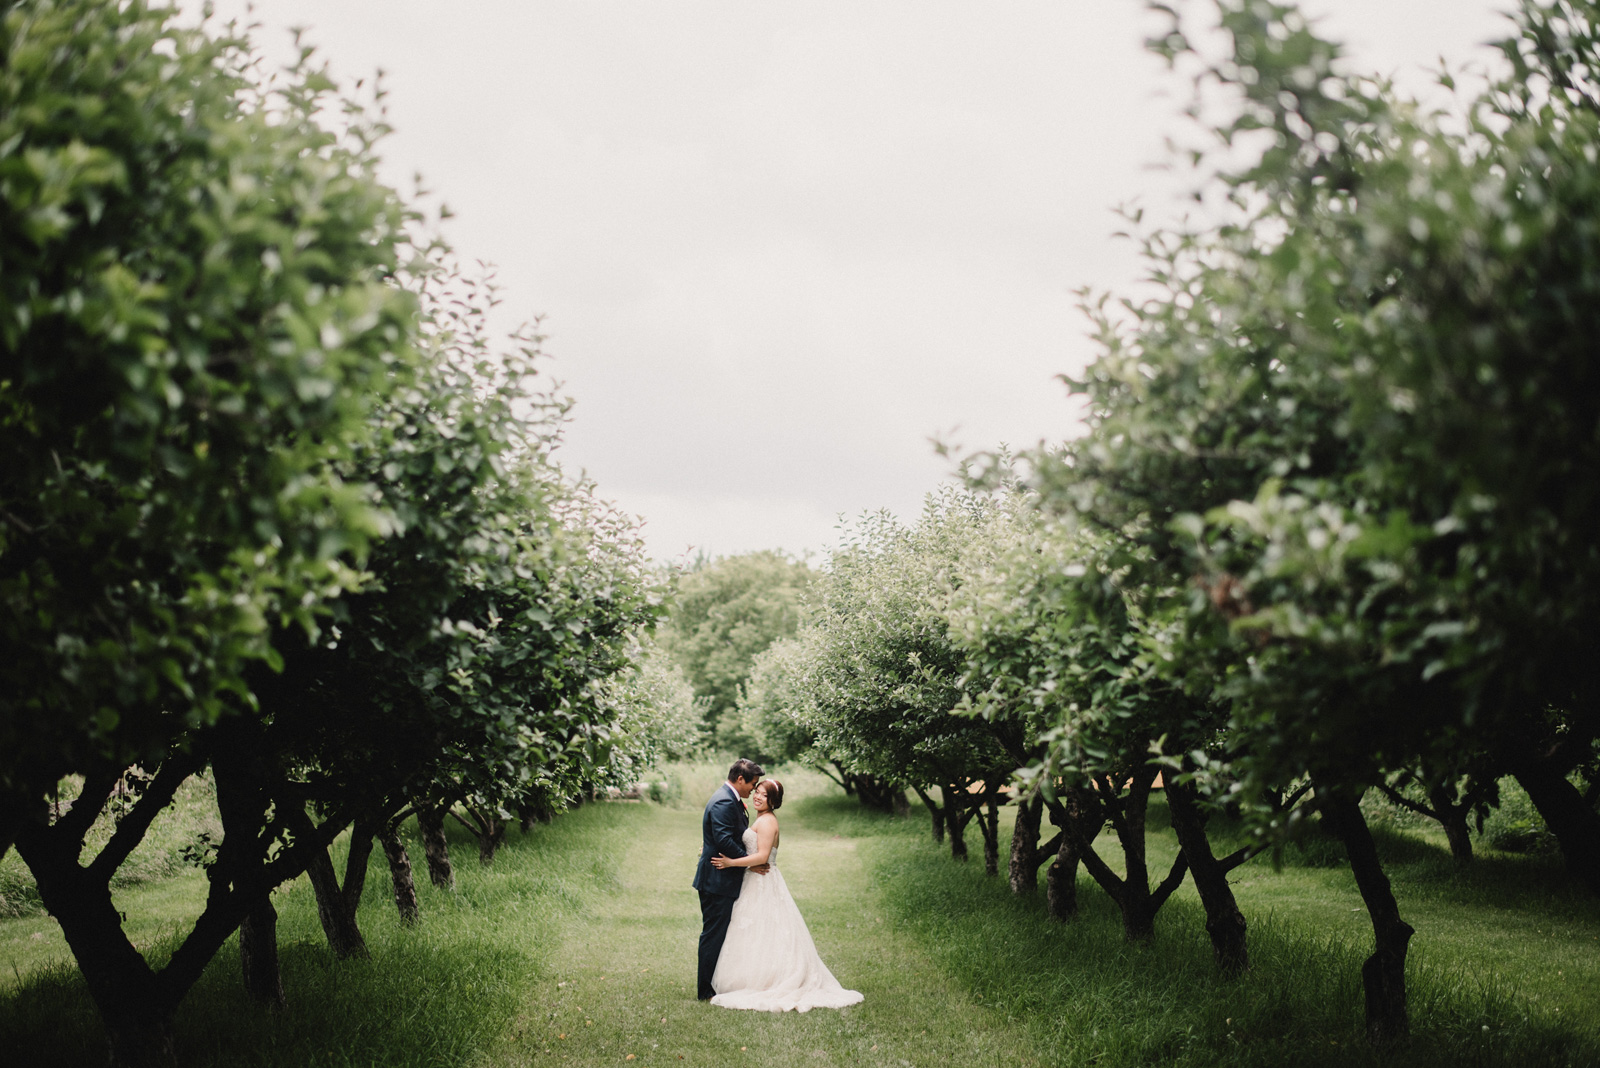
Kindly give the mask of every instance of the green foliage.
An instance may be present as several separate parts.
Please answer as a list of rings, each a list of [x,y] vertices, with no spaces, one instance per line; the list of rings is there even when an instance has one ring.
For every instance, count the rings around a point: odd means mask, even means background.
[[[662,613],[633,522],[563,475],[551,457],[569,402],[540,388],[537,336],[520,332],[503,352],[485,330],[493,287],[461,279],[444,247],[416,239],[418,216],[375,177],[381,124],[362,102],[342,98],[305,48],[291,67],[263,83],[247,40],[174,25],[172,11],[103,0],[66,0],[0,7],[0,447],[7,455],[0,492],[0,855],[15,841],[47,904],[78,947],[124,940],[108,892],[161,808],[210,762],[224,834],[202,833],[186,850],[212,884],[203,915],[154,979],[135,950],[80,960],[123,1060],[159,1058],[170,1013],[253,901],[302,870],[352,819],[368,835],[414,798],[501,810],[531,795],[559,800],[631,763],[627,711],[603,685],[637,654],[637,635]],[[84,776],[70,818],[52,819],[43,798],[69,772]],[[133,762],[152,769],[126,806],[104,795]],[[121,816],[108,842],[91,842],[102,810]],[[103,847],[88,867],[76,862],[86,844]]]
[[[953,637],[944,609],[978,559],[986,559],[1019,514],[1019,498],[947,486],[929,495],[916,525],[907,528],[886,512],[861,518],[832,556],[816,595],[810,621],[793,648],[787,670],[796,677],[785,685],[806,695],[796,706],[817,758],[835,762],[849,774],[871,775],[884,782],[942,786],[1007,774],[1015,762],[984,722],[952,714],[964,699],[965,658]]]
[[[1481,837],[1491,848],[1514,853],[1555,853],[1556,844],[1545,823],[1524,791],[1511,780],[1501,783],[1499,803],[1483,822]]]
[[[670,617],[659,638],[664,649],[679,663],[705,705],[706,720],[713,730],[736,706],[740,686],[748,679],[754,659],[776,640],[794,635],[801,619],[801,603],[813,575],[805,562],[774,551],[760,551],[700,563],[677,578]]]
[[[739,731],[752,742],[762,761],[776,763],[817,757],[814,730],[808,725],[816,716],[813,706],[813,684],[808,672],[819,654],[816,648],[821,632],[808,627],[795,637],[777,640],[753,660],[748,680],[741,688],[737,707]]]
[[[308,55],[275,86],[260,89],[245,75],[252,58],[243,40],[176,26],[170,11],[93,0],[53,0],[0,10],[0,452],[0,618],[0,787],[36,793],[87,756],[150,759],[177,730],[215,720],[250,660],[270,659],[269,626],[281,618],[312,631],[318,605],[362,581],[353,561],[392,521],[359,483],[347,483],[329,462],[366,436],[371,402],[408,378],[417,301],[388,280],[401,265],[405,208],[374,176],[380,125],[354,110],[344,133],[328,133],[315,116],[337,102]]]
[[[705,745],[704,724],[696,703],[693,689],[679,665],[652,642],[629,653],[629,666],[595,684],[603,693],[602,702],[615,706],[617,726],[612,735],[612,746],[606,769],[608,785],[630,786],[651,769],[658,769],[670,762],[690,760],[700,755]],[[672,787],[651,783],[651,800],[666,801]]]

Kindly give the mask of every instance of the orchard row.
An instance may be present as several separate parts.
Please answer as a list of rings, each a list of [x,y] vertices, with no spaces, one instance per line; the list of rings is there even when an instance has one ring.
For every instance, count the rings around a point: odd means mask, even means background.
[[[1085,296],[1101,352],[1071,385],[1085,410],[1086,433],[1057,447],[971,459],[966,485],[933,495],[916,524],[869,516],[832,555],[812,591],[810,621],[757,659],[738,708],[740,729],[768,755],[808,758],[872,801],[916,791],[959,857],[973,819],[996,871],[1001,788],[1021,784],[1009,874],[1025,890],[1048,860],[1051,911],[1069,916],[1080,862],[1118,905],[1129,939],[1149,938],[1157,911],[1186,876],[1195,881],[1221,976],[1248,967],[1246,927],[1227,874],[1256,851],[1282,845],[1313,820],[1343,843],[1373,926],[1374,952],[1363,968],[1369,1037],[1386,1045],[1408,1034],[1405,957],[1412,932],[1392,892],[1359,802],[1373,789],[1440,821],[1460,861],[1471,860],[1468,818],[1497,804],[1498,783],[1514,776],[1558,840],[1572,878],[1600,893],[1600,654],[1600,177],[1600,6],[1576,0],[1525,4],[1497,75],[1472,92],[1443,80],[1454,104],[1436,114],[1396,100],[1385,83],[1351,74],[1291,6],[1221,3],[1232,55],[1215,61],[1192,49],[1179,22],[1154,46],[1195,76],[1203,138],[1194,152],[1198,222],[1188,229],[1142,230],[1148,285],[1136,300]],[[1182,852],[1168,872],[1147,870],[1144,817],[1159,776]],[[1219,856],[1207,828],[1217,812],[1253,831],[1252,845]],[[1109,826],[1121,855],[1120,876],[1092,843]],[[1046,812],[1059,833],[1040,845]]]

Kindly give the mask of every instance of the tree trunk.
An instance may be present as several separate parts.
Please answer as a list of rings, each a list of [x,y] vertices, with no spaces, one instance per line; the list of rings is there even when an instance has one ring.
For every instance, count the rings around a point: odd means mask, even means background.
[[[1037,850],[1044,802],[1042,798],[1037,796],[1031,799],[1019,801],[1012,839],[1008,872],[1008,882],[1013,893],[1019,895],[1036,893],[1039,861]]]
[[[1446,812],[1440,821],[1446,835],[1448,844],[1457,867],[1467,867],[1472,863],[1474,856],[1469,826],[1466,812],[1451,811]]]
[[[1232,892],[1224,865],[1215,857],[1204,829],[1205,819],[1192,785],[1180,782],[1174,775],[1166,784],[1166,793],[1178,842],[1185,855],[1206,915],[1206,929],[1211,941],[1215,961],[1225,975],[1237,975],[1248,969],[1248,957],[1246,938],[1247,924]]]
[[[971,806],[960,804],[965,798],[965,792],[954,784],[941,788],[945,798],[945,820],[950,838],[952,859],[963,862],[967,861],[969,854],[964,838],[964,830],[974,810]]]
[[[946,816],[944,807],[934,801],[930,795],[920,787],[914,785],[912,788],[926,808],[930,815],[933,841],[937,845],[942,845],[945,837]]]
[[[1088,820],[1078,825],[1078,845],[1082,861],[1092,876],[1118,907],[1123,921],[1125,939],[1134,942],[1144,942],[1152,938],[1154,917],[1183,880],[1187,871],[1187,856],[1181,849],[1167,876],[1156,889],[1150,889],[1146,847],[1146,832],[1148,800],[1157,771],[1154,767],[1142,766],[1132,771],[1123,797],[1113,774],[1104,775],[1097,781],[1099,798],[1085,799],[1086,811],[1098,811],[1108,816],[1117,835],[1123,856],[1126,878],[1117,876],[1093,848]]]
[[[1325,798],[1319,789],[1318,805],[1333,831],[1345,845],[1359,889],[1374,928],[1375,952],[1363,963],[1362,974],[1365,997],[1365,1014],[1368,1039],[1376,1046],[1387,1046],[1408,1038],[1409,1030],[1405,968],[1408,943],[1415,930],[1401,919],[1390,883],[1382,868],[1371,834],[1359,807],[1360,794],[1329,791]]]
[[[905,818],[910,816],[910,805],[904,787],[897,787],[891,795],[893,813],[896,817]],[[0,853],[1,858],[4,853]]]
[[[854,788],[856,793],[864,807],[887,814],[899,814],[905,805],[904,787],[891,783],[872,775],[860,775],[855,777]]]
[[[50,829],[28,826],[18,835],[16,846],[34,876],[42,903],[59,924],[102,1020],[108,1040],[112,1068],[144,1068],[176,1066],[172,1022],[175,1002],[162,994],[155,974],[122,930],[120,914],[112,902],[108,882],[92,878],[76,859],[82,836],[51,835]]]
[[[1046,882],[1047,911],[1050,918],[1062,922],[1074,918],[1078,915],[1076,884],[1079,855],[1075,835],[1063,832],[1056,856],[1047,871]]]
[[[1129,941],[1147,942],[1153,935],[1154,910],[1149,900],[1146,831],[1148,801],[1156,771],[1152,768],[1144,768],[1135,773],[1123,806],[1122,819],[1118,820],[1115,827],[1123,853],[1126,873],[1123,899],[1121,903],[1125,937]]]
[[[985,787],[984,806],[978,817],[983,840],[985,871],[986,875],[998,875],[998,826],[999,820],[998,803],[999,791],[986,782]]]
[[[370,956],[357,924],[357,912],[363,889],[374,836],[373,828],[363,820],[358,820],[352,832],[349,849],[344,887],[339,885],[331,859],[326,849],[317,851],[308,867],[308,872],[315,894],[319,918],[330,946],[338,959],[365,958]]]
[[[444,815],[442,810],[417,804],[416,808],[419,832],[422,840],[431,883],[438,889],[454,890],[453,868],[450,861],[447,840],[444,833],[443,822]]]
[[[1600,894],[1600,817],[1574,784],[1568,782],[1563,771],[1551,761],[1527,760],[1515,767],[1513,773],[1559,843],[1568,873],[1595,894]]]
[[[382,833],[379,839],[388,862],[392,882],[394,898],[402,925],[413,926],[420,919],[420,909],[413,876],[413,871],[407,848],[399,833],[398,827],[389,826]]]
[[[243,985],[248,995],[257,1002],[275,1011],[285,1008],[286,999],[281,980],[276,932],[277,913],[269,897],[264,897],[245,916],[239,927],[239,945]]]
[[[1085,843],[1092,842],[1104,824],[1104,806],[1098,804],[1085,788],[1071,788],[1049,805],[1050,821],[1061,833],[1055,856],[1047,873],[1046,892],[1048,913],[1051,918],[1060,921],[1075,918],[1078,912],[1077,875]]]
[[[485,867],[491,866],[499,848],[503,841],[506,829],[505,823],[497,815],[491,814],[484,817],[484,827],[478,838],[480,864]]]

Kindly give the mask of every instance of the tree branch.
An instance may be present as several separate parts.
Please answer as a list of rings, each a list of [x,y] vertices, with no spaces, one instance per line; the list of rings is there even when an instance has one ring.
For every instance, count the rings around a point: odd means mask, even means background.
[[[1153,894],[1151,899],[1152,907],[1152,912],[1159,910],[1165,902],[1182,883],[1187,872],[1188,864],[1188,858],[1181,849],[1168,875]]]
[[[1378,783],[1378,789],[1394,803],[1419,814],[1442,822],[1442,816],[1435,810],[1408,797],[1386,783]]]
[[[1125,895],[1125,882],[1114,873],[1098,854],[1091,845],[1080,840],[1081,853],[1080,857],[1085,867],[1095,880],[1120,907]]]
[[[49,826],[49,833],[70,840],[81,840],[89,831],[103,809],[124,769],[112,767],[107,767],[87,775],[83,787],[67,812]]]
[[[109,841],[87,867],[88,878],[107,885],[113,875],[143,839],[153,821],[170,804],[179,786],[204,765],[203,757],[192,751],[170,753],[132,808],[119,822]]]
[[[1267,849],[1268,844],[1258,844],[1256,845],[1243,847],[1218,860],[1218,864],[1224,873],[1228,872],[1241,865]]]

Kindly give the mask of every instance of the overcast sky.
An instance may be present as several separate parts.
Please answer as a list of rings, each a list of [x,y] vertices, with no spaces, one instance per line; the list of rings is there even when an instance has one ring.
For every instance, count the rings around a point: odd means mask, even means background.
[[[262,45],[281,56],[290,26],[303,26],[343,80],[385,70],[394,135],[382,147],[390,180],[406,191],[418,171],[457,214],[445,230],[462,255],[497,265],[508,323],[542,314],[553,371],[577,401],[565,462],[586,469],[607,496],[645,519],[650,550],[661,559],[772,548],[815,553],[833,540],[837,516],[886,507],[908,518],[951,466],[929,444],[935,434],[972,449],[1068,436],[1074,416],[1055,375],[1079,367],[1091,352],[1072,290],[1127,287],[1137,268],[1111,209],[1133,201],[1163,216],[1176,213],[1172,180],[1157,172],[1164,136],[1185,132],[1176,114],[1187,88],[1140,47],[1152,24],[1139,0],[1016,0],[987,4],[919,0],[776,3],[688,0],[359,0],[260,0],[254,10]],[[1478,46],[1507,24],[1482,0],[1317,0],[1306,5],[1362,66],[1423,84],[1423,68],[1487,56]]]

